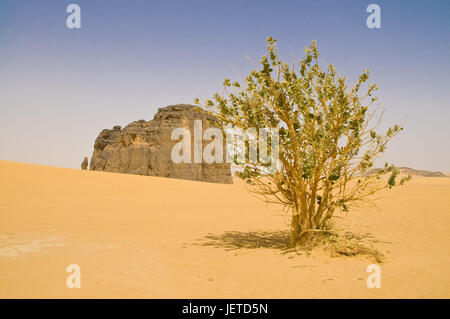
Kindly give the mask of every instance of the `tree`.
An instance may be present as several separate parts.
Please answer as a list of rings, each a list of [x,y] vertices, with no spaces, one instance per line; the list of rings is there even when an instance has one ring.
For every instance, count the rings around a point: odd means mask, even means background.
[[[268,127],[279,131],[279,170],[268,174],[264,163],[244,163],[242,172],[237,175],[245,180],[250,191],[261,196],[266,202],[281,204],[291,214],[291,228],[290,243],[291,247],[312,237],[314,232],[324,232],[330,229],[331,219],[337,211],[346,211],[361,203],[372,203],[372,195],[380,190],[395,186],[399,171],[387,162],[382,170],[373,171],[374,162],[385,149],[388,142],[404,128],[394,125],[381,134],[375,131],[382,119],[383,109],[375,104],[377,98],[372,94],[378,89],[375,84],[368,85],[369,71],[365,70],[359,77],[355,85],[349,88],[345,77],[337,75],[335,66],[331,65],[324,72],[319,64],[319,53],[315,41],[305,49],[305,55],[299,63],[290,65],[281,61],[277,53],[276,40],[269,36],[267,40],[267,52],[242,84],[225,79],[223,92],[206,101],[194,100],[205,111],[219,119],[222,129],[231,126],[245,130],[255,127]],[[409,176],[401,179],[400,184],[408,180]],[[390,172],[389,179],[381,177]]]

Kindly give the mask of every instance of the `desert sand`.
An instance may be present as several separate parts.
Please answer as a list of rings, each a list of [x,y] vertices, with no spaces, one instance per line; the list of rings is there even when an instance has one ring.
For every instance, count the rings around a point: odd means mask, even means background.
[[[366,288],[367,266],[374,263],[365,256],[332,256],[322,249],[313,250],[310,255],[292,252],[287,254],[276,247],[277,237],[288,229],[288,219],[278,206],[269,206],[246,192],[241,182],[236,180],[234,185],[227,185],[161,178],[69,169],[0,161],[0,298],[450,298],[450,178],[415,177],[406,185],[384,194],[378,202],[379,208],[351,212],[335,226],[355,234],[387,256],[381,267],[381,288]],[[66,266],[77,263],[81,268],[81,288],[66,288]],[[243,243],[250,243],[260,248],[238,248]],[[224,237],[224,232],[235,232]]]

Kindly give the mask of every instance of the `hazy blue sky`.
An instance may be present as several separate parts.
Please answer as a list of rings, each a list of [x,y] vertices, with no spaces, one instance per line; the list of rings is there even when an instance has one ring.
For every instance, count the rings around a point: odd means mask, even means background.
[[[138,119],[151,120],[158,107],[179,103],[191,103],[196,96],[207,98],[220,88],[224,77],[235,77],[235,71],[244,76],[252,68],[244,55],[256,60],[265,52],[265,39],[269,34],[278,39],[278,50],[284,58],[303,56],[303,48],[313,40],[317,40],[323,62],[335,64],[339,72],[352,79],[365,68],[371,69],[372,82],[378,83],[380,100],[386,108],[385,121],[389,124],[407,119],[405,132],[394,140],[385,157],[398,165],[433,170],[450,171],[450,1],[375,1],[214,1],[152,1],[50,0],[42,1],[0,0],[0,159],[78,168],[84,156],[92,156],[94,141],[101,129],[125,124]],[[75,2],[81,6],[82,29],[68,29],[66,25],[66,6]],[[366,8],[371,2],[381,5],[381,29],[367,29],[366,24]]]

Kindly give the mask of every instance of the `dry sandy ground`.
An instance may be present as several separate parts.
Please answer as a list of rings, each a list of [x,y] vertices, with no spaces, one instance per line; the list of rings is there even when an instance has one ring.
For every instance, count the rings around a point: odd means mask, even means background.
[[[432,178],[416,177],[408,184],[395,190],[379,202],[381,211],[372,210],[350,213],[343,223],[351,233],[363,235],[365,239],[387,255],[387,260],[381,266],[381,288],[368,289],[366,285],[367,266],[373,262],[364,257],[332,257],[324,251],[316,250],[309,256],[294,253],[284,254],[277,248],[229,249],[242,242],[267,242],[267,236],[277,237],[278,233],[287,229],[287,219],[277,207],[269,207],[247,193],[241,184],[221,185],[170,179],[76,170],[0,161],[0,298],[285,298],[450,298],[450,178]],[[81,268],[81,289],[69,289],[66,285],[68,264],[78,264]],[[220,240],[220,236],[227,231],[240,232],[228,237],[228,248]],[[219,237],[213,246],[209,246],[208,234]],[[267,232],[256,236],[253,232]]]

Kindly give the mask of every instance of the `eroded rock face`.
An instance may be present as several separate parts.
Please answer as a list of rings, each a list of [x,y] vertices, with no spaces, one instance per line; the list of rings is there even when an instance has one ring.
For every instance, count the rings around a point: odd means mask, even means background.
[[[85,157],[84,158],[81,165],[81,169],[83,170],[87,170],[88,166],[88,159],[89,158]]]
[[[194,141],[194,120],[202,120],[203,131],[208,128],[214,126],[214,119],[210,116],[196,111],[193,105],[178,104],[160,108],[152,121],[139,120],[131,123],[122,129],[118,126],[114,126],[112,130],[106,129],[101,131],[95,142],[93,155],[90,162],[90,170],[157,176],[220,183],[232,183],[231,170],[230,164],[224,163],[172,163],[171,154],[172,148],[178,141],[171,141],[172,131],[176,128],[183,127],[189,129],[191,133],[191,144],[193,149]],[[208,141],[203,141],[203,147],[208,144]]]

